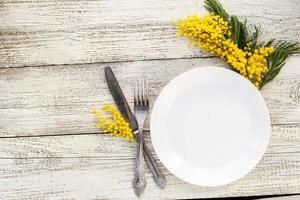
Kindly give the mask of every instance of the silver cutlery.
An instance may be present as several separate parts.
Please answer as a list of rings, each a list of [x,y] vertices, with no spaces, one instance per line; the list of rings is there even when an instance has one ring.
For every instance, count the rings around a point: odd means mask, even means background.
[[[144,190],[146,186],[146,181],[144,175],[144,166],[143,145],[143,131],[145,122],[149,112],[148,88],[148,81],[143,80],[141,83],[141,81],[137,81],[135,85],[134,94],[134,114],[138,123],[138,130],[133,133],[137,135],[138,140],[138,144],[135,169],[135,174],[133,182],[133,187],[135,192],[137,196],[140,196]]]
[[[105,70],[105,75],[108,86],[110,91],[117,106],[121,113],[129,124],[130,124],[130,126],[133,131],[137,131],[138,129],[138,125],[136,120],[134,116],[131,111],[131,110],[123,93],[119,85],[117,80],[114,75],[112,70],[110,67],[106,67]],[[164,176],[160,170],[156,161],[145,143],[143,142],[144,157],[147,164],[150,170],[157,185],[161,188],[165,188],[166,184],[166,180]],[[138,136],[136,133],[135,136],[136,141],[138,141]]]

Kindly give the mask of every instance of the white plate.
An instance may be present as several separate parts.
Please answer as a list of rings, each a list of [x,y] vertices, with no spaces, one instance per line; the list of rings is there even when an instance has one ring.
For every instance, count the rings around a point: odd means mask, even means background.
[[[270,133],[270,118],[266,104],[262,96],[252,83],[237,73],[230,70],[218,67],[203,67],[190,70],[178,76],[169,83],[161,92],[154,105],[151,117],[151,137],[154,148],[158,156],[167,169],[179,178],[189,183],[202,186],[218,186],[227,184],[239,179],[244,176],[254,168],[263,156],[268,144]]]

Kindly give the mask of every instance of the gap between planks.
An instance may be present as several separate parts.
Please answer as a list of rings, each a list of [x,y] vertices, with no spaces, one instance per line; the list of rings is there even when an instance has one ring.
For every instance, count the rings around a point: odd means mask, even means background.
[[[111,133],[107,132],[88,132],[86,133],[65,133],[67,134],[61,133],[57,134],[33,135],[28,135],[10,136],[0,136],[0,139],[4,139],[21,138],[28,138],[45,137],[56,137],[73,136],[77,136],[94,135],[108,135]],[[271,126],[286,126],[290,125],[295,126],[293,125],[297,126],[300,125],[300,123],[290,123],[286,124],[274,124]],[[148,134],[150,134],[150,130],[149,129],[145,129],[144,132]]]
[[[92,62],[80,63],[62,64],[54,64],[28,65],[21,66],[15,67],[1,67],[0,65],[0,70],[3,69],[12,69],[31,68],[36,67],[38,68],[47,67],[68,66],[73,66],[92,65],[107,65],[111,64],[126,63],[141,62],[150,61],[148,62],[155,61],[167,61],[178,60],[182,60],[189,59],[187,60],[198,59],[202,59],[219,58],[215,56],[206,55],[206,56],[185,57],[179,58],[173,57],[175,58],[169,57],[171,58],[166,58],[140,59],[134,60],[116,61],[110,61]],[[296,53],[293,55],[299,55],[300,53]]]

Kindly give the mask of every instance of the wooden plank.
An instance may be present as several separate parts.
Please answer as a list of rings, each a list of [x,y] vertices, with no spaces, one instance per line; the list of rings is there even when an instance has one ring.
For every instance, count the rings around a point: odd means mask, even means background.
[[[91,64],[89,65],[78,65],[39,67],[16,68],[0,69],[0,137],[7,137],[33,135],[46,135],[65,134],[88,133],[99,132],[92,124],[96,119],[91,115],[90,110],[104,104],[113,104],[113,100],[107,87],[104,77],[103,69],[107,64]],[[190,59],[172,60],[149,61],[114,63],[109,64],[112,66],[123,90],[131,105],[133,102],[133,84],[135,79],[142,76],[147,77],[150,81],[150,99],[152,103],[166,84],[177,75],[192,68],[210,65],[225,66],[223,62],[215,58]],[[264,96],[268,105],[273,124],[286,124],[299,123],[300,117],[300,73],[299,69],[300,61],[300,57],[297,56],[290,59],[282,71],[276,79],[261,91]]]
[[[131,187],[131,181],[133,173],[135,145],[124,141],[117,140],[107,135],[83,135],[79,136],[38,137],[28,138],[0,138],[0,194],[3,199],[73,199],[131,199],[135,197]],[[300,124],[296,125],[283,125],[273,126],[271,140],[266,154],[256,168],[245,177],[234,183],[225,186],[208,188],[195,186],[185,183],[171,174],[160,164],[163,171],[166,175],[168,184],[165,190],[159,189],[154,183],[149,172],[146,175],[148,182],[146,190],[143,196],[146,199],[176,199],[240,196],[300,193]],[[150,143],[149,136],[146,140]]]
[[[0,10],[0,68],[9,67],[62,64],[85,63],[156,59],[202,57],[206,55],[197,48],[188,48],[186,40],[174,37],[176,31],[171,24],[172,20],[196,13],[203,15],[207,12],[203,7],[203,1],[159,0],[145,0],[141,1],[125,0],[79,1],[75,0],[61,1],[50,0],[46,1],[42,0],[29,1],[25,0],[2,0]],[[249,21],[260,24],[264,30],[264,39],[275,38],[299,41],[300,35],[300,2],[292,0],[281,1],[273,0],[255,0],[231,1],[221,0],[228,12],[244,17],[248,17]]]

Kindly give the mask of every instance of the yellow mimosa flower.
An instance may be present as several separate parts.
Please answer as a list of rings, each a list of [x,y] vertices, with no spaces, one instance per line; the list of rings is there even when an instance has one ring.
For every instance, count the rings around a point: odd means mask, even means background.
[[[114,107],[110,105],[105,105],[101,108],[105,113],[111,115],[110,119],[102,114],[98,111],[96,109],[92,109],[91,113],[98,118],[98,120],[95,124],[95,126],[102,130],[104,132],[110,133],[110,134],[119,138],[124,138],[129,141],[134,141],[134,136],[132,130],[129,125],[125,120],[118,110]]]

